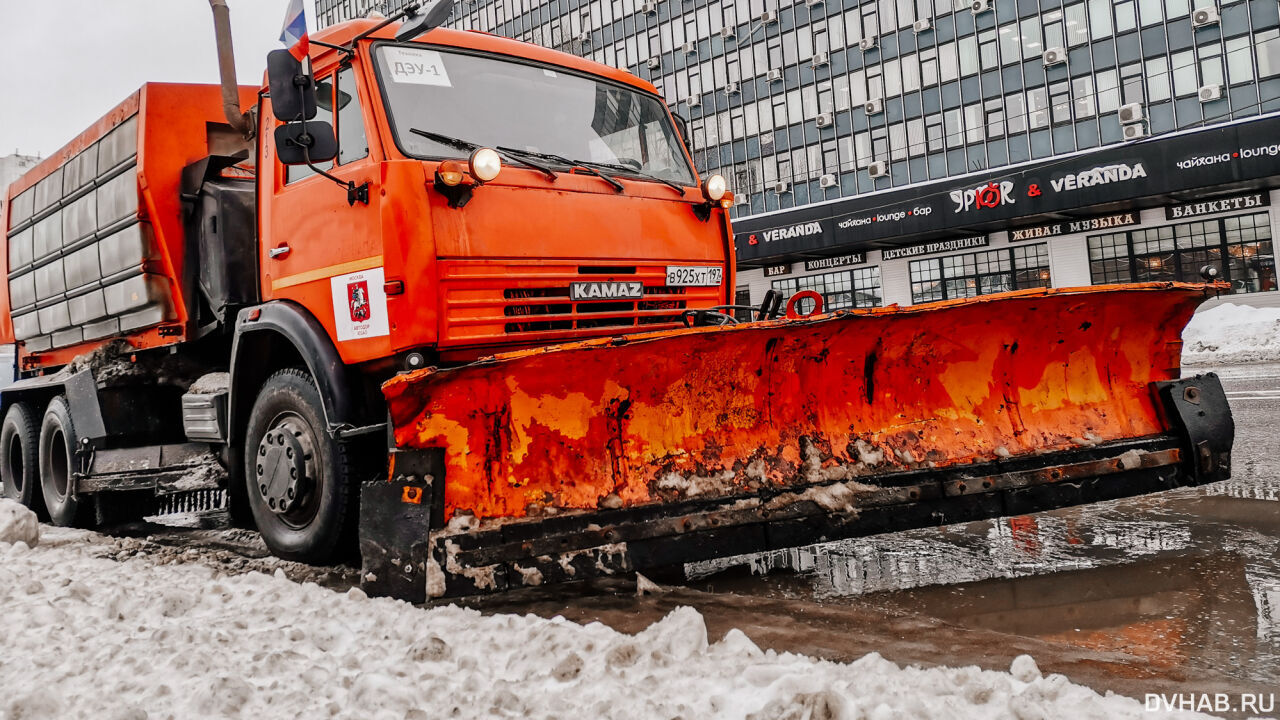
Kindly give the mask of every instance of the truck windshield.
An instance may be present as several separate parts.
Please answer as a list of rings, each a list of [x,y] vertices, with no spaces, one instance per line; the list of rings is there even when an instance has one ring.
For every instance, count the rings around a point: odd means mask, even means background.
[[[499,146],[552,155],[583,162],[609,164],[688,186],[695,181],[665,107],[657,97],[607,82],[544,67],[418,46],[380,45],[374,54],[399,147],[409,155],[427,158],[456,156],[457,148],[409,130],[416,127],[494,147]]]

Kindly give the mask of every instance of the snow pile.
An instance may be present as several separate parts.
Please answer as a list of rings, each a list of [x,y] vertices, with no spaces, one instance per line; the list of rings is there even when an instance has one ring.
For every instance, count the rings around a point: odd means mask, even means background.
[[[1183,332],[1184,345],[1182,359],[1184,364],[1231,364],[1253,362],[1280,362],[1280,308],[1261,308],[1225,303],[1196,314]]]
[[[903,669],[873,653],[847,665],[758,649],[741,631],[730,631],[721,642],[709,643],[702,615],[683,607],[634,637],[595,623],[583,626],[562,619],[483,614],[452,606],[425,610],[387,599],[370,600],[357,589],[344,594],[257,573],[225,577],[200,564],[161,565],[152,557],[137,554],[122,561],[96,556],[107,551],[88,533],[53,530],[38,550],[17,544],[0,547],[0,719],[38,717],[160,718],[164,717],[543,718],[1035,718],[1153,718],[1136,699],[1100,695],[1055,674],[1044,678],[1030,657],[1017,658],[1010,674],[969,668]]]
[[[39,541],[39,525],[35,513],[19,503],[8,499],[0,498],[0,543],[25,543],[29,548],[37,545]]]

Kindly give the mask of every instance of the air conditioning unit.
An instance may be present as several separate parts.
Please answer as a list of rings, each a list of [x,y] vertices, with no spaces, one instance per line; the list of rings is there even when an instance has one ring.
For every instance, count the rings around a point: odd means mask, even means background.
[[[819,180],[819,184],[821,188],[828,188],[835,187],[838,183],[836,176],[833,174],[822,174]]]
[[[876,178],[888,176],[888,166],[886,162],[882,161],[873,161],[868,166],[868,172],[871,178]]]
[[[650,69],[661,69],[661,58],[657,57],[651,57],[647,62],[647,67]]]
[[[1192,14],[1192,24],[1194,28],[1199,28],[1217,24],[1221,18],[1216,7],[1207,7],[1194,10]]]
[[[692,108],[700,106],[701,102],[701,94],[690,96],[687,101],[687,105]]]
[[[1142,103],[1129,103],[1119,107],[1119,122],[1122,124],[1127,124],[1139,122],[1145,119],[1143,109]]]
[[[829,61],[828,54],[825,52],[816,52],[812,57],[811,62],[811,66],[815,68],[826,65]]]
[[[696,54],[698,51],[696,43],[690,42],[685,42],[681,47],[682,51],[687,55]]]
[[[820,128],[824,128],[833,124],[833,114],[830,112],[820,112],[816,118],[816,125]]]
[[[724,85],[723,89],[726,95],[731,95],[739,93],[739,83],[734,81],[729,81]]]
[[[761,23],[766,24],[772,24],[777,22],[777,17],[775,12],[770,10],[766,10],[758,18]]]
[[[927,31],[931,29],[931,23],[929,19],[921,19],[915,21],[912,26],[913,30],[916,34]]]
[[[784,73],[782,69],[770,69],[767,74],[767,78],[769,82],[781,82],[784,77]]]
[[[881,113],[884,109],[883,104],[883,99],[879,98],[874,98],[864,102],[864,112],[868,115],[873,115]]]
[[[731,27],[725,27],[720,30],[720,36],[724,39],[732,39],[736,37],[736,33],[735,28]]]
[[[1067,62],[1067,52],[1065,48],[1059,47],[1054,47],[1046,50],[1042,56],[1043,66],[1051,66]]]
[[[1147,132],[1145,126],[1139,122],[1134,124],[1122,125],[1122,131],[1123,139],[1128,140],[1138,139],[1147,136]]]
[[[818,5],[823,4],[824,0],[806,0],[806,6],[811,7]]]
[[[1205,103],[1221,99],[1222,95],[1222,86],[1218,83],[1199,87],[1198,96],[1200,102]]]
[[[734,199],[734,205],[749,205],[750,201],[750,196],[745,194],[735,194]]]
[[[876,38],[872,37],[868,37],[859,41],[859,49],[863,52],[867,52],[876,48]]]
[[[786,194],[789,190],[789,183],[785,181],[779,181],[774,183],[771,189],[777,194]]]
[[[991,10],[991,4],[990,0],[972,0],[970,7],[972,14],[979,14]]]
[[[657,13],[657,2],[643,2],[640,7],[640,12],[647,15],[652,15]]]

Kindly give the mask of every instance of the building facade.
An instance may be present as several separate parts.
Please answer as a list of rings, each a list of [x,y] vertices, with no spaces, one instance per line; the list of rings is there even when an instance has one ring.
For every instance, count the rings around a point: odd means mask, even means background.
[[[462,0],[452,24],[530,41],[621,67],[654,83],[676,113],[688,118],[698,170],[724,173],[740,203],[734,210],[740,266],[738,298],[758,303],[766,290],[817,289],[832,308],[923,302],[1039,285],[1068,286],[1127,280],[1197,279],[1200,266],[1213,263],[1236,290],[1261,303],[1277,297],[1272,235],[1279,227],[1270,189],[1279,186],[1280,90],[1280,5],[1269,0],[844,0]],[[377,8],[392,11],[404,1],[316,0],[321,26]],[[1247,195],[1261,204],[1242,207],[1232,199]],[[1191,213],[1201,202],[1214,211]]]

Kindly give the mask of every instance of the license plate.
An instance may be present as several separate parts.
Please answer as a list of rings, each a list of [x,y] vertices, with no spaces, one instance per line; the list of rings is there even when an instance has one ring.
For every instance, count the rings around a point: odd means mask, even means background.
[[[666,266],[666,285],[673,287],[681,286],[714,287],[721,285],[723,278],[723,268],[719,266]]]

